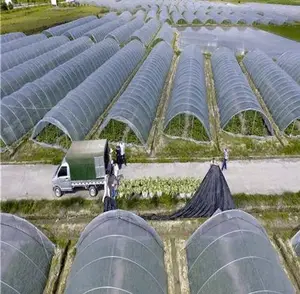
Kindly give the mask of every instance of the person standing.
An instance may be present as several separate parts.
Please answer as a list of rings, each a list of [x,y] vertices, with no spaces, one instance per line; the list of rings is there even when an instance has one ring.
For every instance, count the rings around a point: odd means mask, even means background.
[[[119,170],[120,169],[122,168],[122,164],[121,151],[121,150],[119,143],[116,147],[116,159]]]
[[[117,163],[114,165],[114,176],[117,181],[118,181],[119,175],[119,167]]]
[[[126,167],[127,165],[125,153],[125,144],[124,142],[120,142],[119,147],[120,145],[120,151],[122,163],[125,164]]]
[[[226,169],[227,170],[228,153],[228,149],[226,147],[224,150],[224,154],[222,166],[221,170],[223,171],[223,169]]]

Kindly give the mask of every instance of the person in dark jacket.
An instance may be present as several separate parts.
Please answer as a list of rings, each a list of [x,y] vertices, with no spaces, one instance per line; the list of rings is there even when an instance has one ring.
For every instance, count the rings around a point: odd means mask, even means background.
[[[123,168],[122,167],[122,160],[121,153],[121,149],[119,145],[117,145],[116,148],[116,159],[119,169]]]

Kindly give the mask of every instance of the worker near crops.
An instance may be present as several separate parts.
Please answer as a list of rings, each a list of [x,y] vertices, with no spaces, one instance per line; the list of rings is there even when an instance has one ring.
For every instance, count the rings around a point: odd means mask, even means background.
[[[225,168],[227,171],[227,162],[229,157],[228,154],[228,150],[226,147],[224,150],[224,155],[223,159],[222,166],[221,170],[223,171]]]
[[[120,148],[120,152],[122,163],[123,165],[124,163],[126,167],[127,165],[125,153],[125,144],[124,142],[120,142],[119,144]]]

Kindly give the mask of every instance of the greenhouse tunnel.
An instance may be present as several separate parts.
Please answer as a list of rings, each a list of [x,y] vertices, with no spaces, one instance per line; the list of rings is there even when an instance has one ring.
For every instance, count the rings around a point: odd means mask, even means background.
[[[83,140],[88,133],[111,102],[114,97],[118,94],[123,85],[133,72],[136,67],[142,59],[145,53],[145,48],[139,41],[135,40],[130,42],[109,59],[97,70],[92,74],[78,87],[72,91],[52,109],[46,115],[36,126],[33,131],[32,138],[36,138],[49,123],[57,127],[73,140]],[[109,38],[103,41],[111,45],[111,48],[115,47],[116,51],[118,47],[116,41]]]
[[[164,23],[156,36],[155,41],[164,41],[171,45],[172,45],[175,36],[174,32],[175,33],[174,29],[169,25],[170,24]]]
[[[79,54],[91,47],[94,43],[87,37],[83,37],[74,41],[66,43],[56,48],[37,57],[24,62],[6,71],[1,74],[1,99],[6,96],[16,91],[22,87],[27,83],[31,82],[41,77],[50,71],[71,59],[75,57]]]
[[[240,210],[228,210],[214,215],[199,227],[188,240],[186,244],[186,248],[188,267],[188,275],[191,294],[212,293],[216,294],[267,293],[294,294],[295,290],[292,285],[280,262],[278,254],[273,247],[265,230],[257,220],[249,214]]]
[[[133,213],[121,210],[113,210],[102,214],[97,217],[84,229],[76,246],[76,254],[66,286],[65,294],[100,293],[126,293],[157,294],[162,293],[167,294],[167,276],[164,267],[164,252],[163,243],[154,229],[147,224],[147,222]]]
[[[153,38],[157,32],[160,27],[161,23],[156,19],[152,19],[145,24],[139,29],[134,32],[131,36],[131,39],[137,39],[141,42],[146,46],[148,46],[151,42]]]
[[[111,120],[122,122],[128,125],[142,144],[145,146],[147,142],[156,113],[165,81],[171,65],[173,55],[173,51],[170,45],[164,42],[159,42],[152,50],[149,55],[118,100],[109,111],[108,114],[100,127],[100,131],[104,130]]]
[[[4,294],[22,293],[23,294],[42,294],[45,288],[51,263],[55,248],[51,241],[40,231],[33,225],[27,221],[12,214],[0,213],[1,225],[1,275],[0,282],[1,280],[0,292]]]
[[[80,54],[57,67],[33,82],[27,84],[17,91],[5,97],[1,101],[1,110],[0,114],[1,124],[1,138],[6,145],[10,145],[19,140],[39,122],[44,116],[51,109],[72,90],[79,85],[90,75],[111,57],[119,50],[119,45],[113,40],[109,39],[94,45]]]
[[[292,239],[291,242],[292,245],[297,256],[300,257],[300,230],[299,230]]]
[[[72,28],[65,32],[64,35],[71,39],[71,40],[76,39],[82,36],[87,32],[104,24],[112,21],[116,20],[118,17],[116,13],[112,12],[113,13],[109,13],[99,19],[95,19],[95,20],[89,22],[74,28]]]
[[[88,16],[86,17],[80,18],[76,20],[60,25],[52,27],[42,32],[44,34],[48,37],[54,36],[58,36],[63,34],[67,31],[73,28],[87,23],[97,19],[97,17],[95,16]]]
[[[256,87],[259,91],[275,122],[281,131],[285,132],[288,127],[296,121],[300,119],[300,87],[293,78],[289,75],[268,56],[263,52],[259,50],[255,50],[246,54],[243,60],[243,62],[253,81]]]
[[[250,86],[245,75],[240,67],[233,51],[225,47],[223,48],[219,48],[212,53],[211,61],[216,95],[220,116],[220,127],[224,130],[230,126],[229,123],[236,117],[244,113],[244,120],[240,122],[241,126],[241,133],[244,135],[257,135],[262,136],[274,133],[270,122],[264,112]],[[250,111],[254,113],[253,118],[249,113]],[[249,119],[246,116],[248,111]],[[257,117],[257,113],[259,114],[257,123]],[[231,132],[236,133],[234,131],[228,130]],[[256,122],[257,127],[254,128]]]
[[[284,70],[300,85],[300,52],[293,51],[289,51],[284,53],[277,59],[277,64]]]
[[[35,35],[27,36],[20,39],[12,40],[12,41],[1,44],[1,54],[15,50],[41,41],[47,39],[47,38],[45,35],[41,34],[37,34]]]
[[[121,14],[116,20],[106,23],[87,32],[83,35],[89,37],[96,43],[104,40],[105,37],[111,32],[117,28],[127,23],[132,17],[131,13],[130,13],[126,11]]]
[[[200,141],[205,139],[205,141],[210,139],[210,131],[208,110],[206,96],[206,89],[204,67],[204,60],[201,48],[195,45],[190,45],[185,47],[179,58],[177,69],[174,80],[172,92],[165,118],[164,129],[168,129],[172,132],[172,120],[182,114],[190,115],[195,117],[201,125],[198,128],[196,122],[190,122],[191,128],[191,132],[188,132],[187,136]],[[184,131],[184,124],[181,128],[175,125],[175,136],[181,136]],[[201,137],[200,133],[204,133]],[[201,131],[203,127],[203,132]]]
[[[119,44],[123,44],[128,42],[129,41],[132,34],[143,26],[144,24],[143,16],[137,16],[137,17],[121,26],[117,28],[108,34],[105,38],[112,38],[116,40]]]
[[[32,59],[56,48],[68,42],[70,40],[64,36],[58,36],[60,37],[55,37],[43,40],[39,42],[11,51],[1,55],[1,73],[13,67],[23,63],[28,60]]]
[[[15,40],[22,38],[26,36],[23,32],[12,32],[14,33],[9,33],[2,35],[0,35],[0,43],[2,44]]]

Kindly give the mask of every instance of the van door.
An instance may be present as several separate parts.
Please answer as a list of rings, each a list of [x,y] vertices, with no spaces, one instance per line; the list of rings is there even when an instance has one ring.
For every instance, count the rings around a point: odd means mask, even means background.
[[[61,166],[59,172],[58,170],[57,178],[59,186],[62,191],[72,191],[71,180],[69,174],[68,167],[66,166]]]
[[[95,172],[97,180],[98,179],[104,177],[106,173],[104,162],[104,160],[102,156],[98,157],[94,157]]]

